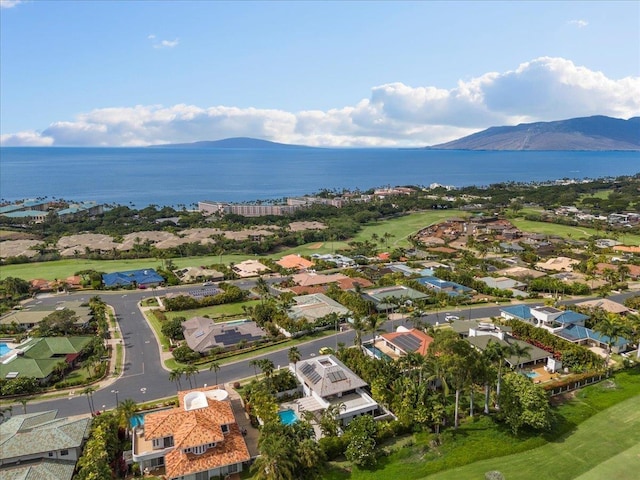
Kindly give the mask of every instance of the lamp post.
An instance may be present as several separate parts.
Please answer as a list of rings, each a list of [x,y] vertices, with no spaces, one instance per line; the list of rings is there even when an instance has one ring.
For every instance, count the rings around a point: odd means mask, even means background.
[[[115,394],[116,403],[116,407],[119,407],[119,402],[118,395],[119,391],[117,390],[110,390],[112,391],[110,392]]]

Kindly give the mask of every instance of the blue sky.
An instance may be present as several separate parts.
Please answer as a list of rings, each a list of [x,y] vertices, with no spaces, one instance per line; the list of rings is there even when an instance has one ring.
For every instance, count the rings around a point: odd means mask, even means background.
[[[557,1],[515,2],[326,2],[90,1],[0,0],[0,131],[3,145],[87,145],[126,146],[250,136],[289,143],[344,146],[392,146],[433,145],[493,126],[602,114],[625,118],[640,115],[640,2]]]

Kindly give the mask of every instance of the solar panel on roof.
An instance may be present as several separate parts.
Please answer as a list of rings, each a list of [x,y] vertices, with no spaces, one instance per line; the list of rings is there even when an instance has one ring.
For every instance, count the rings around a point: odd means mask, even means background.
[[[422,343],[422,341],[414,335],[409,333],[410,334],[400,335],[398,336],[392,341],[396,344],[403,350],[409,352],[413,352],[417,351],[420,347]]]
[[[308,364],[303,365],[302,369],[301,370],[304,375],[313,383],[317,383],[321,378],[321,376],[317,373],[315,369],[315,365],[307,363]]]
[[[340,370],[336,370],[338,371],[328,372],[327,376],[332,383],[335,383],[339,381],[346,380],[346,376],[344,372]]]

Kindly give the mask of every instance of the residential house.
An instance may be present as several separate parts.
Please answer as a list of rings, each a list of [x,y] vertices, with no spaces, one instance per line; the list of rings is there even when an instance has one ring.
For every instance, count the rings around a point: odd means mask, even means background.
[[[473,289],[454,282],[443,280],[436,277],[422,277],[417,279],[417,282],[439,293],[445,293],[450,296],[465,296],[473,294]]]
[[[312,267],[314,264],[312,261],[308,260],[303,257],[299,255],[292,254],[283,257],[275,263],[286,269],[299,270],[305,270]]]
[[[350,313],[349,309],[325,295],[321,293],[297,296],[293,298],[295,305],[291,306],[288,313],[289,317],[295,320],[298,320],[303,318],[310,322],[313,322],[328,315],[336,313],[339,316],[344,316]]]
[[[0,364],[0,379],[10,379],[26,377],[33,377],[39,380],[42,385],[47,383],[56,369],[56,365],[63,361],[71,368],[75,366],[83,350],[95,338],[88,336],[69,336],[65,337],[37,337],[19,345],[14,349],[14,353]]]
[[[428,295],[408,287],[400,285],[394,285],[392,286],[382,287],[364,291],[361,295],[367,300],[372,301],[375,305],[376,310],[381,311],[386,311],[393,310],[398,307],[399,301],[409,306],[415,300],[423,299],[428,297]]]
[[[384,358],[388,357],[394,359],[414,353],[426,356],[429,345],[433,342],[433,338],[422,331],[418,329],[414,328],[409,329],[403,326],[399,326],[395,332],[385,333],[377,336],[375,344],[371,341],[363,343],[364,352],[377,358]]]
[[[234,416],[227,392],[216,387],[204,388],[178,392],[179,407],[146,414],[142,425],[134,428],[132,447],[132,459],[139,464],[142,470],[165,466],[165,477],[169,480],[208,480],[213,477],[217,478],[242,471],[246,462],[250,461],[250,455],[243,436]]]
[[[250,344],[261,340],[268,334],[254,322],[249,320],[238,320],[227,322],[222,322],[216,323],[211,319],[204,317],[194,317],[183,322],[182,326],[185,339],[188,346],[193,350],[204,354],[215,348],[219,348],[226,349],[231,348],[241,343]]]
[[[529,296],[527,292],[522,289],[526,288],[526,284],[506,277],[483,277],[478,279],[478,280],[483,282],[489,287],[503,290],[507,290],[511,291],[514,297],[520,296],[525,298]]]
[[[577,303],[576,302],[576,306],[591,309],[601,309],[608,313],[612,313],[622,315],[628,314],[632,311],[624,305],[620,303],[612,301],[613,300],[602,298],[604,299],[598,299],[585,301]]]
[[[161,276],[153,269],[140,269],[138,270],[124,271],[105,274],[102,277],[103,283],[106,288],[131,287],[146,288],[154,287],[164,283],[165,279]]]
[[[77,460],[81,455],[83,446],[89,434],[91,419],[87,416],[56,418],[57,410],[20,415],[14,415],[0,424],[0,479],[28,479],[71,480]]]
[[[258,261],[256,260],[246,260],[234,265],[232,269],[239,277],[244,278],[258,276],[263,273],[271,271],[270,269]]]
[[[316,357],[290,365],[290,369],[296,376],[303,388],[304,399],[298,400],[297,404],[304,410],[315,412],[321,411],[333,405],[340,405],[338,419],[344,425],[348,425],[355,417],[363,415],[371,415],[375,418],[384,418],[388,415],[365,390],[368,384],[332,355],[321,355]]]

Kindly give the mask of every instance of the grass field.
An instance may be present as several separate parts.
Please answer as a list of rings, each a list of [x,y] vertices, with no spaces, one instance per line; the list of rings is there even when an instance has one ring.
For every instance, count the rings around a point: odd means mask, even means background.
[[[606,232],[598,231],[592,228],[576,226],[570,226],[551,223],[530,221],[520,218],[516,219],[512,219],[511,222],[522,231],[552,235],[557,235],[565,238],[580,239],[586,239],[594,235],[607,236]],[[628,245],[640,245],[640,236],[632,234],[621,234],[618,240]]]
[[[244,311],[242,307],[251,307],[261,302],[258,299],[249,301],[234,303],[213,306],[196,309],[191,309],[187,311],[165,312],[166,317],[169,319],[176,317],[184,317],[191,318],[197,316],[203,316],[207,315],[216,321],[221,321],[229,319],[223,317],[229,317],[240,316],[244,314]]]
[[[0,279],[8,277],[15,277],[27,280],[38,278],[49,280],[66,278],[79,271],[90,269],[107,273],[119,271],[147,268],[155,268],[161,265],[160,260],[153,258],[144,259],[108,260],[68,259],[49,262],[29,263],[3,266],[0,270]],[[387,232],[394,236],[389,239],[389,249],[398,246],[408,246],[407,236],[432,223],[443,219],[460,215],[461,211],[453,210],[438,210],[417,213],[394,219],[365,226],[361,232],[356,236],[355,240],[370,239],[372,234],[376,233],[380,236]],[[215,265],[221,262],[227,264],[231,262],[238,263],[244,260],[257,257],[250,255],[228,255],[216,256],[172,258],[173,263],[178,267],[183,267],[197,265]],[[279,258],[288,254],[310,255],[314,253],[322,254],[348,247],[347,242],[337,242],[326,241],[318,248],[318,243],[307,244],[266,256],[272,258]]]
[[[623,478],[607,470],[605,476],[598,476],[605,470],[602,464],[611,460],[630,449],[625,459],[633,462],[635,469],[631,469],[635,476],[626,478],[637,478],[640,471],[640,457],[632,458],[633,449],[637,450],[640,443],[640,396],[636,396],[599,413],[577,426],[574,432],[567,436],[530,451],[475,463],[464,467],[450,470],[424,478],[438,480],[482,478],[486,471],[497,470],[503,473],[506,479],[531,480],[547,479],[552,480],[567,480],[584,477],[596,479],[609,478],[619,480]],[[614,461],[615,468],[620,468]]]
[[[65,278],[79,271],[91,269],[108,273],[118,271],[157,267],[161,264],[160,260],[153,258],[144,259],[116,260],[102,260],[68,259],[56,261],[2,266],[0,270],[0,279],[8,277],[17,277],[27,280],[38,278],[49,280]],[[458,210],[434,210],[416,213],[385,221],[367,225],[352,239],[357,241],[370,240],[373,233],[381,237],[386,233],[393,235],[388,241],[388,249],[410,246],[407,237],[430,224],[449,218],[467,214]],[[515,226],[524,231],[538,233],[559,235],[566,238],[581,239],[600,233],[591,228],[567,226],[543,222],[528,221],[521,218],[511,219]],[[347,241],[327,241],[308,244],[267,255],[268,258],[278,258],[290,254],[308,255],[329,253],[349,247]],[[227,264],[231,262],[238,263],[244,260],[257,257],[251,255],[225,255],[221,256],[185,257],[171,259],[177,267],[200,265],[214,266],[221,262]],[[631,245],[640,245],[640,235],[625,234],[620,237],[621,242]],[[381,250],[387,250],[386,241],[379,245]]]
[[[613,382],[605,381],[577,392],[573,400],[555,409],[557,416],[553,431],[547,434],[513,437],[508,431],[485,416],[476,417],[476,421],[464,421],[457,432],[448,429],[443,435],[443,444],[435,450],[428,446],[430,434],[415,434],[408,443],[406,438],[401,438],[391,447],[393,454],[380,458],[379,467],[372,471],[349,469],[349,462],[332,462],[322,478],[329,480],[356,479],[379,480],[394,478],[405,480],[435,479],[439,480],[482,479],[487,471],[500,470],[507,480],[570,480],[587,474],[583,480],[601,478],[624,479],[625,467],[618,467],[613,459],[618,455],[636,465],[640,462],[640,458],[634,456],[634,450],[640,443],[640,368],[617,373]],[[622,476],[609,475],[598,476],[606,467],[606,462],[610,462]]]

